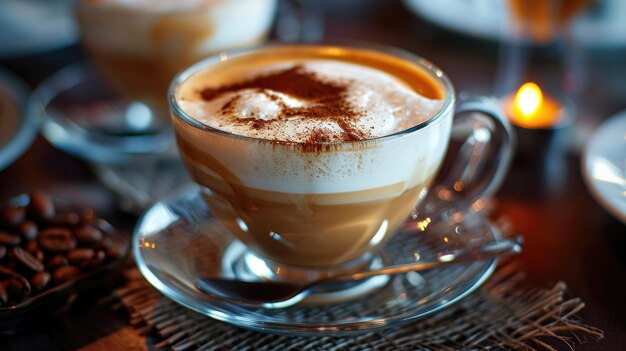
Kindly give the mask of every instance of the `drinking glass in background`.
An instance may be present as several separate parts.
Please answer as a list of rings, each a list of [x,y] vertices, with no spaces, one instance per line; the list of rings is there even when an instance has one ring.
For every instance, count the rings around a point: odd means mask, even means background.
[[[127,119],[134,134],[143,128],[148,132],[169,128],[166,93],[171,80],[178,71],[204,57],[226,49],[260,44],[267,38],[275,14],[276,0],[227,0],[135,1],[131,2],[116,0],[79,0],[76,11],[83,44],[91,59],[106,81],[137,110],[137,103],[150,109],[150,114],[140,113],[139,122],[131,117]]]

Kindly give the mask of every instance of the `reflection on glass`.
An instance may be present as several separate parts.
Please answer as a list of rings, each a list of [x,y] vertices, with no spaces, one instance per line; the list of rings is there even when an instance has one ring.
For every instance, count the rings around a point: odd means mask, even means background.
[[[626,186],[626,174],[623,174],[623,171],[618,168],[615,164],[604,158],[597,158],[593,164],[591,169],[592,177],[596,180],[614,184],[622,186]]]

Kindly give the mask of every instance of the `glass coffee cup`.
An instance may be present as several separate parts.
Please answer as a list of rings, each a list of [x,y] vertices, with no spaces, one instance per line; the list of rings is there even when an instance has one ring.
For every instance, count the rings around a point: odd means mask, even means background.
[[[180,74],[170,86],[169,101],[179,150],[188,171],[202,190],[202,194],[212,213],[248,250],[241,261],[260,279],[309,280],[362,268],[371,264],[376,249],[398,230],[425,197],[444,160],[453,128],[472,130],[463,148],[475,151],[455,161],[447,181],[437,189],[443,199],[458,191],[470,202],[490,194],[499,186],[510,160],[512,141],[508,125],[502,115],[488,100],[477,98],[458,104],[455,117],[455,94],[451,83],[442,71],[426,60],[396,49],[366,46],[298,45],[270,45],[264,47],[225,53],[201,61]],[[287,108],[286,100],[273,105],[277,98],[272,88],[298,95],[314,100],[312,110],[295,109],[305,115],[334,100],[324,94],[334,94],[317,83],[308,87],[305,78],[291,74],[310,63],[331,62],[325,69],[338,76],[338,82],[345,82],[353,65],[390,76],[399,82],[398,89],[414,91],[431,102],[429,115],[422,116],[419,122],[377,137],[346,137],[342,140],[332,140],[322,137],[301,142],[271,138],[273,124],[255,114]],[[258,124],[270,128],[245,135],[222,129],[197,117],[214,118],[239,103],[237,99],[225,100],[221,110],[199,108],[188,101],[220,97],[240,88],[267,95],[274,98],[251,97],[254,104],[247,107],[260,109],[236,123],[253,128]],[[256,81],[246,73],[267,65],[275,68],[262,71]],[[336,110],[323,109],[325,118],[333,119],[333,113],[348,113],[340,108]],[[393,113],[403,109],[413,113],[414,105],[405,105],[400,101]],[[376,128],[377,118],[386,120],[390,117],[368,113],[375,118],[371,128]],[[316,100],[307,94],[323,94],[325,98]],[[391,91],[388,99],[396,101],[399,97]],[[313,126],[322,117],[313,115]],[[295,125],[308,125],[308,120]],[[337,71],[346,65],[344,72]]]

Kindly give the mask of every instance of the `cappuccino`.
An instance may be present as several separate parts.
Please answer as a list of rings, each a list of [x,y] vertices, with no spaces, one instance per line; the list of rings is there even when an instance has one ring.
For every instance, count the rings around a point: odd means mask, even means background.
[[[222,57],[222,61],[190,68],[191,74],[176,85],[171,97],[174,101],[175,126],[180,152],[193,178],[205,188],[205,198],[216,217],[249,248],[260,256],[280,263],[310,267],[322,267],[344,263],[358,258],[382,242],[398,228],[426,192],[439,167],[447,148],[452,118],[433,118],[439,114],[452,115],[451,108],[442,112],[446,90],[433,73],[410,61],[399,57],[364,49],[296,45],[270,47],[229,57]]]

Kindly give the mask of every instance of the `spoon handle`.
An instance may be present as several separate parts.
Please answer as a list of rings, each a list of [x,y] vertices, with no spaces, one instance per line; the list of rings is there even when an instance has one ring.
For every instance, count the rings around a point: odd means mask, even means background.
[[[498,239],[481,247],[478,251],[467,252],[455,255],[453,254],[441,256],[438,261],[424,262],[419,262],[412,264],[407,264],[392,266],[374,270],[335,276],[328,279],[333,281],[342,280],[360,280],[380,275],[392,275],[416,271],[421,271],[474,261],[491,259],[500,256],[520,253],[522,249],[523,236],[516,236],[510,239]]]

